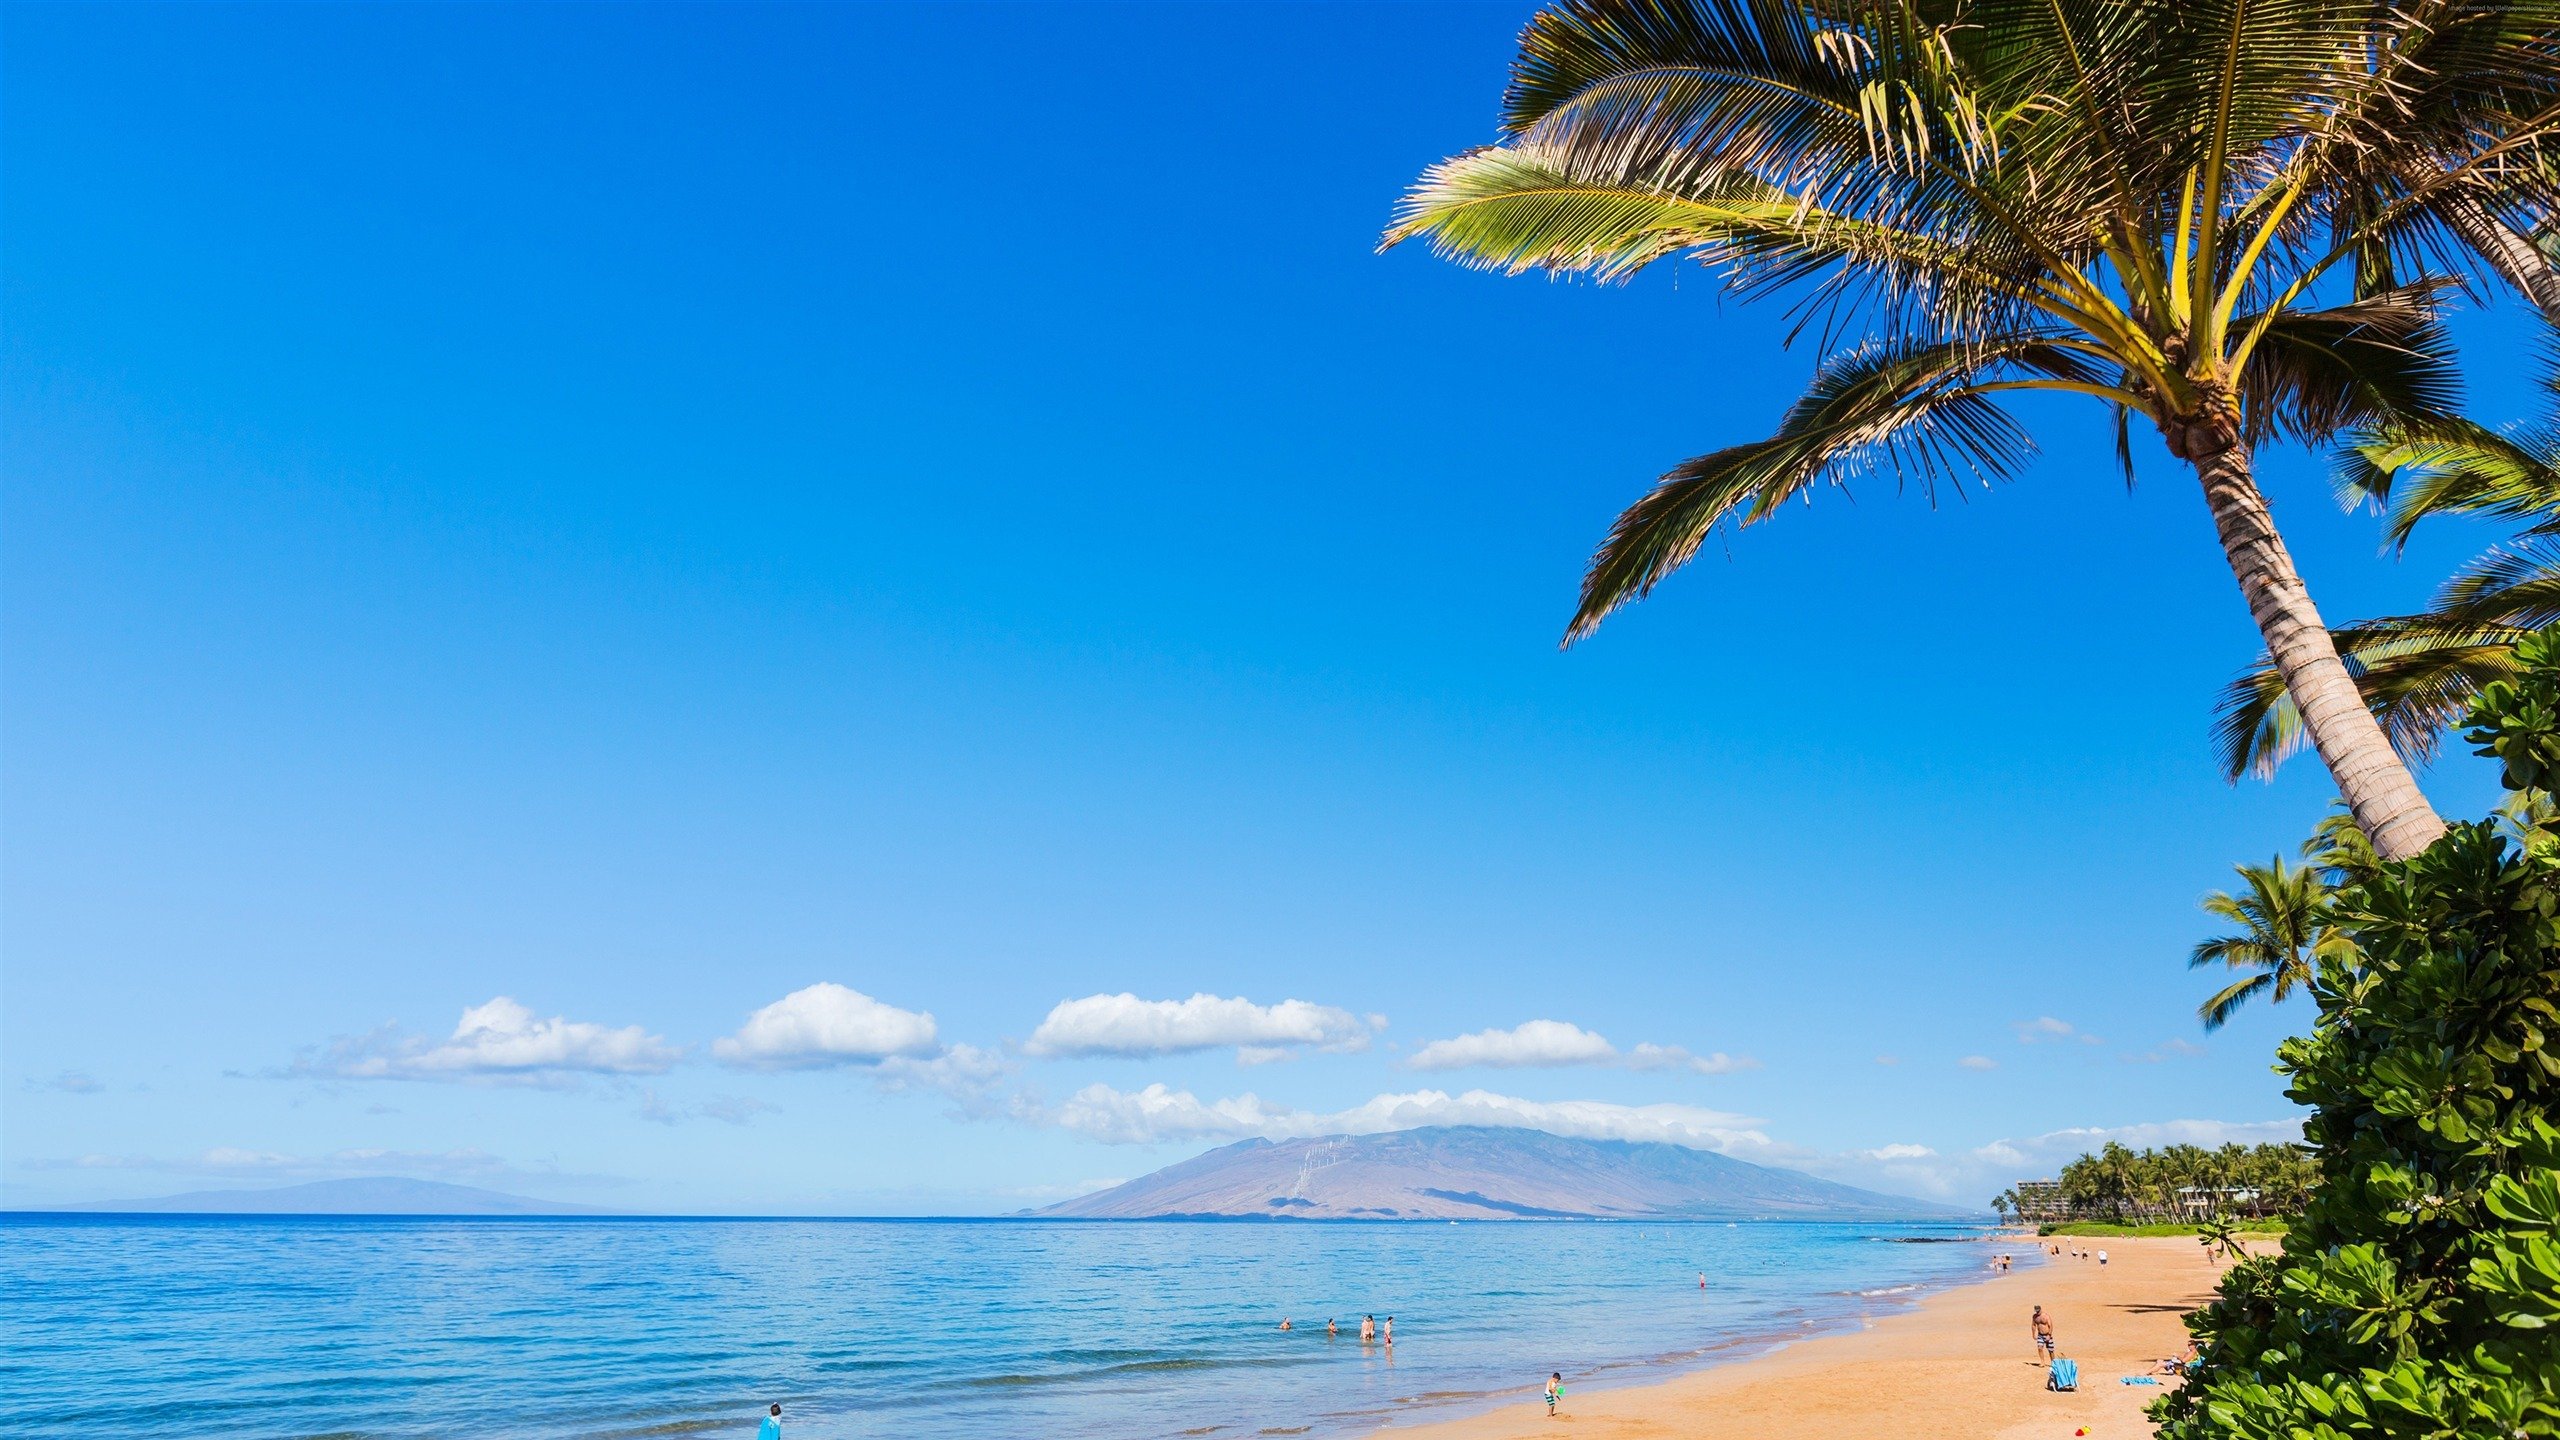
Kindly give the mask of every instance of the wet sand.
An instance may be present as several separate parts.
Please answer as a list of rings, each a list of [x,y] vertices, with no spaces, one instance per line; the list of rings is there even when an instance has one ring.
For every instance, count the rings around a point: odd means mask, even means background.
[[[2090,1440],[2132,1440],[2153,1432],[2142,1409],[2176,1381],[2157,1374],[2157,1360],[2180,1352],[2187,1337],[2180,1318],[2208,1298],[2220,1270],[2193,1238],[2133,1238],[2075,1242],[2109,1251],[2110,1264],[2053,1256],[2029,1264],[2042,1242],[2024,1238],[1983,1247],[2019,1256],[2020,1268],[1928,1297],[1910,1311],[1880,1318],[1858,1332],[1800,1342],[1758,1358],[1651,1385],[1581,1393],[1567,1375],[1568,1394],[1553,1420],[1536,1394],[1540,1375],[1494,1412],[1452,1421],[1386,1427],[1399,1440],[1820,1440],[2064,1440],[2085,1426]],[[2029,1331],[2030,1308],[2041,1303],[2053,1320],[2061,1350],[2080,1363],[2081,1387],[2076,1393],[2050,1393]],[[2157,1376],[2160,1385],[2123,1385],[2128,1376]]]

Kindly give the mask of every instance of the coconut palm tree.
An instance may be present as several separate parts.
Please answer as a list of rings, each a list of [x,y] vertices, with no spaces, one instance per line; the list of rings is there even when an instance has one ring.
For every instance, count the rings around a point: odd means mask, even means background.
[[[2560,621],[2560,356],[2544,376],[2553,401],[2547,416],[2504,432],[2464,421],[2436,422],[2408,432],[2368,435],[2349,450],[2340,467],[2340,487],[2351,500],[2381,507],[2389,544],[2403,548],[2420,521],[2459,514],[2523,523],[2517,535],[2456,571],[2426,612],[2361,622],[2332,632],[2333,642],[2381,727],[2404,757],[2430,759],[2483,686],[2515,673],[2514,645],[2523,635]],[[2302,744],[2302,723],[2278,673],[2262,659],[2226,691],[2216,722],[2226,773],[2268,776]]]
[[[2559,208],[2560,181],[2525,163],[2560,121],[2560,0],[2390,5],[2328,0],[1564,0],[1525,30],[1497,143],[1433,166],[1407,195],[1384,243],[1417,240],[1480,267],[1622,277],[1666,256],[1694,255],[1746,298],[1789,293],[1830,331],[1864,336],[1832,354],[1771,436],[1684,462],[1621,516],[1589,567],[1568,644],[1685,564],[1724,523],[1751,525],[1820,486],[1882,469],[1930,491],[2013,473],[2032,446],[2002,400],[2026,391],[2081,395],[2110,406],[2128,474],[2132,417],[2146,419],[2198,478],[2226,558],[2288,693],[2358,822],[2387,858],[2416,854],[2443,829],[2340,661],[2253,477],[2255,451],[2280,437],[2322,443],[2351,426],[2443,419],[2453,383],[2430,270],[2458,215],[2521,231]]]
[[[2218,1029],[2246,1000],[2263,993],[2279,1003],[2310,982],[2321,959],[2352,960],[2358,955],[2351,941],[2333,927],[2328,918],[2328,889],[2316,870],[2273,857],[2268,866],[2242,865],[2235,868],[2245,885],[2239,892],[2214,891],[2202,903],[2202,909],[2239,927],[2238,933],[2207,940],[2193,948],[2190,968],[2221,966],[2243,974],[2202,1003],[2198,1012],[2206,1030]]]

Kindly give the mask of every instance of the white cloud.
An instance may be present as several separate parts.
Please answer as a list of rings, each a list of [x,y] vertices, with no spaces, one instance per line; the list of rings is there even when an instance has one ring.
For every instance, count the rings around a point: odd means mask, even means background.
[[[747,1125],[755,1115],[775,1110],[776,1106],[756,1098],[730,1095],[715,1095],[694,1107],[696,1113],[706,1118],[734,1125]]]
[[[105,1085],[84,1073],[66,1070],[49,1080],[39,1080],[30,1076],[23,1081],[24,1088],[31,1091],[54,1091],[67,1094],[86,1095],[101,1093],[106,1089]]]
[[[900,1009],[834,982],[816,982],[755,1011],[734,1035],[715,1040],[712,1053],[724,1063],[740,1068],[770,1070],[804,1069],[846,1065],[877,1065],[896,1057],[927,1058],[936,1052],[937,1027],[932,1014]]]
[[[2179,1038],[2170,1038],[2148,1052],[2137,1054],[2127,1054],[2120,1057],[2128,1062],[2157,1064],[2173,1058],[2193,1058],[2207,1053],[2206,1046]]]
[[[2254,1122],[2178,1120],[2107,1127],[2070,1127],[2027,1138],[1997,1140],[1974,1153],[1992,1159],[1995,1149],[2006,1163],[2057,1168],[2063,1163],[2115,1141],[2138,1150],[2186,1143],[2212,1149],[2228,1143],[2250,1145],[2296,1141],[2301,1135],[2301,1120],[2295,1118]]]
[[[1836,1179],[1971,1206],[1985,1206],[1989,1197],[2020,1179],[2051,1178],[2066,1162],[2114,1141],[2139,1149],[2186,1143],[2210,1148],[2232,1142],[2251,1144],[2297,1140],[2301,1122],[2288,1119],[2258,1122],[2183,1120],[2104,1127],[2070,1127],[2029,1137],[2003,1137],[1958,1153],[1939,1153],[1925,1146],[1898,1144],[1801,1162],[1803,1167]]]
[[[1304,1046],[1342,1052],[1366,1049],[1373,1029],[1383,1028],[1384,1016],[1358,1017],[1345,1010],[1290,998],[1273,1006],[1199,992],[1186,1000],[1145,1000],[1132,993],[1098,994],[1057,1004],[1024,1044],[1025,1053],[1046,1058],[1093,1056],[1159,1056],[1236,1046],[1245,1063],[1266,1063]]]
[[[1017,1066],[998,1053],[965,1044],[955,1044],[929,1057],[895,1056],[883,1061],[874,1076],[879,1089],[895,1093],[936,1092],[959,1103],[963,1114],[977,1118],[995,1109],[994,1092]]]
[[[1682,1070],[1715,1076],[1759,1067],[1758,1060],[1718,1053],[1701,1057],[1682,1047],[1641,1042],[1623,1053],[1603,1036],[1567,1022],[1537,1018],[1508,1030],[1489,1029],[1426,1044],[1405,1062],[1409,1069],[1432,1071],[1478,1067],[1505,1068],[1574,1066],[1609,1066],[1641,1071]]]
[[[577,1074],[648,1075],[663,1073],[681,1057],[681,1051],[636,1025],[617,1028],[559,1017],[541,1018],[512,998],[501,996],[465,1010],[450,1037],[437,1043],[402,1035],[389,1024],[363,1036],[340,1038],[318,1056],[306,1054],[283,1073],[294,1076],[352,1080],[510,1080],[549,1084]]]
[[[1139,1144],[1256,1138],[1279,1140],[1338,1134],[1369,1134],[1432,1126],[1481,1126],[1531,1129],[1586,1138],[1658,1141],[1716,1150],[1761,1148],[1771,1144],[1751,1117],[1677,1104],[1632,1106],[1593,1101],[1540,1102],[1476,1090],[1454,1096],[1437,1090],[1382,1094],[1347,1110],[1325,1113],[1274,1105],[1252,1094],[1207,1101],[1159,1083],[1131,1093],[1100,1084],[1085,1086],[1057,1108],[1023,1116],[1107,1143]]]
[[[1977,1071],[1988,1071],[1998,1068],[1997,1062],[1985,1056],[1977,1055],[1970,1055],[1961,1058],[1957,1063],[1961,1068]]]
[[[709,1119],[732,1125],[743,1126],[749,1124],[756,1115],[776,1109],[772,1104],[757,1098],[733,1095],[716,1095],[693,1105],[670,1104],[653,1089],[643,1089],[640,1117],[653,1122],[672,1126],[693,1119]]]
[[[2020,1044],[2032,1044],[2070,1040],[2089,1045],[2104,1044],[2103,1039],[2080,1031],[2069,1023],[2052,1016],[2041,1016],[2029,1021],[2013,1022],[2012,1026]]]
[[[1880,1054],[1874,1057],[1874,1063],[1879,1066],[1888,1067],[1898,1066],[1902,1063],[1900,1057],[1888,1054]]]
[[[1440,1070],[1477,1067],[1512,1068],[1616,1063],[1621,1058],[1616,1048],[1602,1036],[1566,1022],[1538,1018],[1508,1030],[1490,1029],[1426,1044],[1405,1063],[1416,1070]]]
[[[1750,1056],[1731,1056],[1721,1051],[1703,1056],[1696,1055],[1682,1047],[1639,1043],[1628,1052],[1624,1064],[1630,1070],[1685,1070],[1704,1075],[1720,1075],[1761,1068],[1761,1062]]]

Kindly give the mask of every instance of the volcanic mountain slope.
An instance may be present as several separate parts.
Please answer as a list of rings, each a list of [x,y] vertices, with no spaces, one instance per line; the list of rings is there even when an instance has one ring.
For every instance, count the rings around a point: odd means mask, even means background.
[[[1088,1218],[1251,1217],[1333,1219],[1652,1218],[1905,1219],[1964,1215],[1945,1206],[1871,1192],[1679,1145],[1574,1138],[1521,1129],[1445,1127],[1281,1142],[1250,1140],[1209,1152],[1130,1182],[1041,1210],[1039,1215]]]

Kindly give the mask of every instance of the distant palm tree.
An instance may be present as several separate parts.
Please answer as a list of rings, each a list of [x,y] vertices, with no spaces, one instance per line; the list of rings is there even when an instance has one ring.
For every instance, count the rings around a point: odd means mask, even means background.
[[[2560,208],[2560,180],[2533,160],[2560,122],[2560,2],[2273,0],[1569,0],[1536,16],[1524,34],[1503,116],[1504,143],[1454,156],[1423,175],[1387,233],[1484,267],[1619,276],[1683,252],[1719,269],[1745,298],[1789,290],[1829,334],[1863,328],[1865,340],[1835,351],[1771,437],[1684,462],[1621,516],[1589,568],[1568,643],[1689,561],[1723,523],[1754,524],[1820,486],[1882,471],[1931,491],[2011,474],[2032,445],[2000,400],[2020,391],[2085,395],[2110,406],[2128,475],[2131,417],[2144,417],[2199,478],[2228,564],[2309,735],[2361,826],[2387,858],[2416,854],[2443,829],[2342,664],[2254,481],[2254,451],[2283,436],[2321,444],[2348,427],[2444,418],[2453,380],[2428,264],[2447,236],[2485,220],[2520,235]]]
[[[2321,959],[2351,960],[2357,953],[2351,941],[2331,925],[2328,916],[2328,888],[2314,868],[2291,865],[2277,856],[2266,866],[2242,865],[2235,868],[2245,884],[2239,892],[2214,892],[2201,903],[2204,910],[2239,927],[2239,933],[2200,942],[2191,954],[2190,968],[2221,966],[2244,973],[2198,1007],[2205,1029],[2218,1029],[2247,1000],[2262,993],[2279,1002],[2310,982]]]
[[[2369,434],[2351,449],[2340,473],[2343,492],[2383,507],[2388,542],[2403,548],[2420,521],[2461,514],[2524,523],[2515,537],[2459,569],[2426,612],[2367,621],[2332,631],[2333,641],[2383,730],[2405,757],[2429,759],[2484,685],[2515,674],[2514,645],[2524,634],[2560,622],[2560,361],[2545,376],[2551,411],[2534,423],[2501,432],[2462,420],[2432,422],[2407,432]],[[2300,717],[2276,671],[2263,658],[2227,690],[2218,721],[2226,773],[2268,775],[2303,743]]]
[[[2368,837],[2355,825],[2352,815],[2339,803],[2316,826],[2300,851],[2328,888],[2332,891],[2373,878],[2379,873],[2381,862]]]

